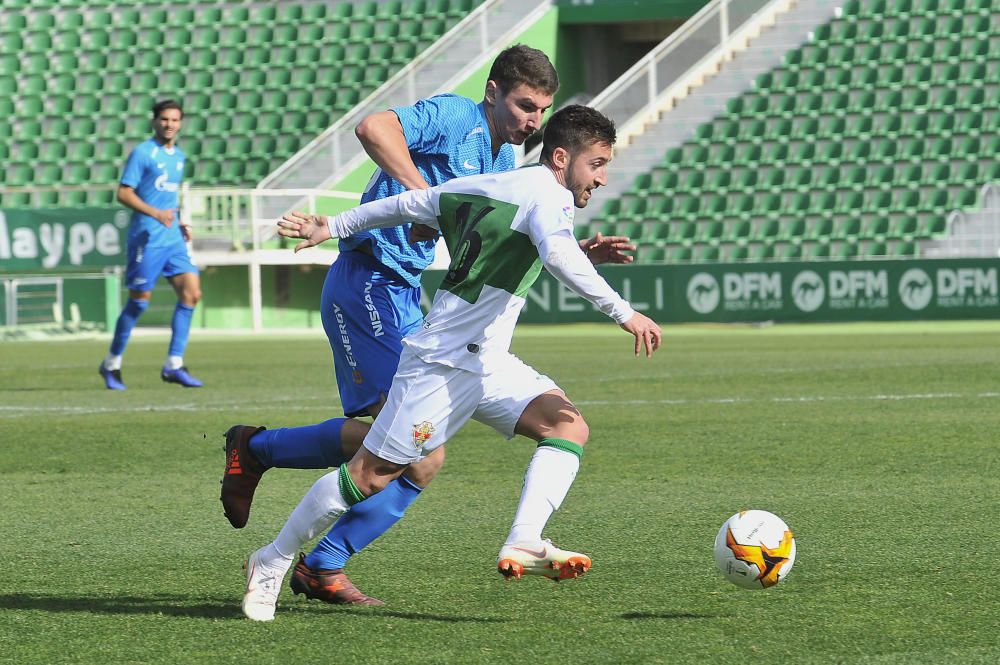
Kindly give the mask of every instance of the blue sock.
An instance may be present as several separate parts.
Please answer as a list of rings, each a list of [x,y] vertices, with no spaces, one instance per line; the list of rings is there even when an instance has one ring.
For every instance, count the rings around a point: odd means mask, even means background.
[[[420,487],[404,477],[400,477],[390,483],[380,492],[352,506],[350,510],[341,516],[331,529],[317,544],[305,560],[307,566],[315,570],[326,570],[343,568],[351,556],[368,545],[385,532],[402,517],[407,508],[416,500],[422,491]]]
[[[252,453],[267,467],[307,469],[316,469],[336,467],[346,462],[341,445],[341,431],[346,418],[335,418],[315,425],[293,428],[282,428],[266,430],[255,435],[250,439],[249,446]]]
[[[191,323],[193,316],[194,308],[190,307],[178,302],[175,308],[171,324],[172,336],[168,350],[168,356],[183,356],[188,342]]]
[[[149,300],[145,300],[129,298],[117,321],[113,338],[110,348],[110,354],[117,356],[122,355],[124,351],[131,333],[137,321],[141,315],[147,308],[149,304]]]

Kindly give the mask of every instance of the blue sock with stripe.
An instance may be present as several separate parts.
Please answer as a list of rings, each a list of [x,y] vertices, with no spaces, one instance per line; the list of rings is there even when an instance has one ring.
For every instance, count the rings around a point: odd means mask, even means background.
[[[110,348],[110,355],[119,356],[123,354],[131,333],[141,315],[149,307],[149,300],[135,299],[129,298],[117,321],[113,338]]]
[[[393,526],[403,515],[407,509],[419,496],[423,488],[402,476],[387,485],[383,490],[352,506],[350,510],[343,514],[305,559],[306,565],[315,570],[327,570],[343,568],[352,555],[363,549]]]
[[[341,444],[341,434],[346,418],[334,418],[318,424],[294,428],[282,428],[265,430],[254,435],[249,442],[250,450],[259,461],[268,467],[307,469],[331,468],[339,466],[346,461]]]

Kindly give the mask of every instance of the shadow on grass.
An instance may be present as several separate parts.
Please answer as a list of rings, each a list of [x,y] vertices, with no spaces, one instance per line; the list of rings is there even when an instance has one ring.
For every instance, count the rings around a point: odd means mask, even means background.
[[[231,598],[223,600],[199,599],[176,595],[156,595],[144,596],[124,595],[112,597],[96,596],[65,596],[19,593],[0,595],[0,608],[8,610],[36,610],[59,613],[138,614],[156,614],[216,619],[243,618],[238,601]]]
[[[83,613],[135,615],[144,614],[215,619],[244,619],[237,599],[197,599],[186,596],[166,594],[154,594],[147,596],[124,595],[112,597],[96,596],[65,596],[19,593],[0,595],[0,610],[32,610],[59,613]],[[355,617],[368,617],[377,618],[392,617],[409,620],[455,623],[504,623],[506,619],[496,618],[396,611],[369,607],[332,607],[318,604],[312,606]],[[279,604],[279,611],[289,606]],[[310,611],[300,606],[297,610]]]
[[[621,618],[627,620],[649,620],[653,619],[672,620],[684,620],[713,619],[718,618],[718,615],[710,614],[700,614],[680,612],[629,612],[621,615]]]
[[[506,623],[507,619],[486,617],[448,615],[414,612],[408,612],[371,608],[349,607],[337,607],[330,610],[340,613],[346,613],[355,616],[377,618],[392,617],[409,620],[454,623]]]

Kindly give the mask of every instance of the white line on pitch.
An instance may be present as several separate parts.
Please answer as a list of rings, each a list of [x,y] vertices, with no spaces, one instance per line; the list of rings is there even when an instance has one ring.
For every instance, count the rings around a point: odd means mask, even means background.
[[[895,401],[929,399],[980,398],[993,398],[1000,397],[1000,393],[986,392],[971,395],[950,393],[926,393],[893,395],[889,394],[883,394],[863,396],[814,396],[751,398],[675,399],[649,400],[581,400],[574,403],[580,406],[615,405],[685,405],[708,404],[740,404],[763,403],[805,403],[847,401]]]
[[[862,396],[779,396],[768,398],[756,398],[734,397],[699,399],[621,400],[581,400],[574,402],[580,406],[677,406],[706,404],[803,403],[854,401],[894,401],[969,398],[1000,398],[1000,392],[983,392],[972,394],[943,392],[941,393],[881,394]],[[16,406],[0,405],[0,413],[3,417],[12,418],[42,413],[56,415],[91,415],[113,413],[172,412],[220,412],[246,409],[246,401],[180,404],[174,405],[126,405],[111,407],[37,406]],[[307,405],[300,402],[325,402],[330,409],[337,409],[340,401],[318,397],[307,398],[299,397],[293,400],[299,404],[282,404],[279,408],[284,411],[309,411],[321,409],[323,405]],[[275,397],[272,402],[286,401]]]

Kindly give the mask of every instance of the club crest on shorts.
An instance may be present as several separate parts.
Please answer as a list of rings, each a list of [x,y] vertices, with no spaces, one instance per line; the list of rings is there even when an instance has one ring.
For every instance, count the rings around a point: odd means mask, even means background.
[[[356,368],[352,373],[352,377],[355,384],[360,384],[364,383],[362,374]]]
[[[413,426],[413,441],[414,445],[417,449],[421,449],[435,432],[436,430],[432,423],[428,421],[424,421]]]

